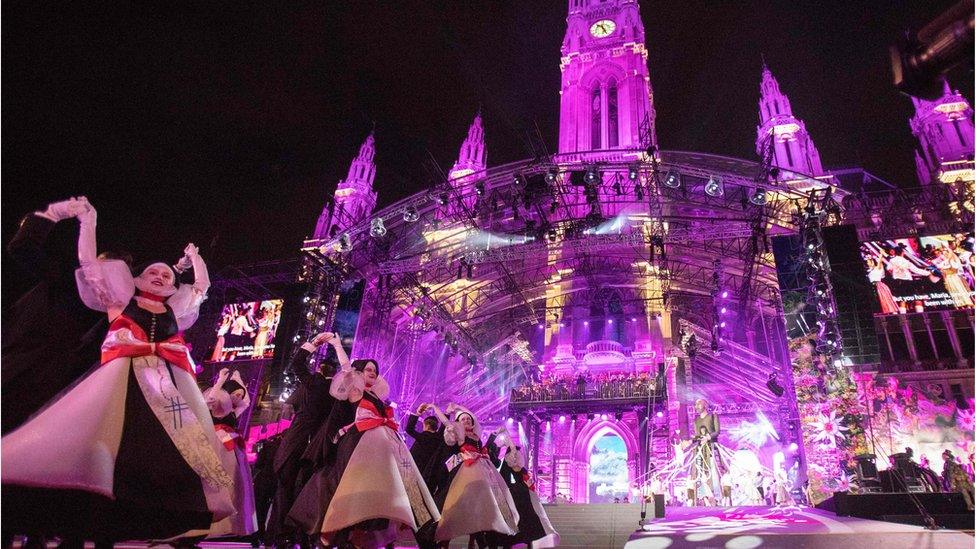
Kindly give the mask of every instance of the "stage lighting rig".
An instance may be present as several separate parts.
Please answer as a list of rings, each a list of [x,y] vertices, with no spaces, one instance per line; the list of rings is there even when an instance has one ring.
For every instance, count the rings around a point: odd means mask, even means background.
[[[587,185],[591,186],[595,186],[601,184],[602,176],[595,166],[591,166],[587,168],[584,177],[584,181]]]
[[[404,208],[402,215],[404,221],[410,223],[418,221],[420,216],[418,211],[416,207],[412,206],[408,206]]]
[[[556,182],[558,175],[556,168],[549,168],[546,173],[545,177],[545,181],[549,184],[553,184]]]
[[[679,174],[673,172],[669,172],[664,175],[663,184],[667,187],[674,189],[681,188],[681,178]]]
[[[375,238],[381,238],[387,234],[387,230],[385,226],[382,218],[373,218],[370,223],[370,235]]]
[[[722,180],[720,177],[711,175],[705,185],[704,189],[706,194],[713,197],[720,197],[724,195],[724,188]]]

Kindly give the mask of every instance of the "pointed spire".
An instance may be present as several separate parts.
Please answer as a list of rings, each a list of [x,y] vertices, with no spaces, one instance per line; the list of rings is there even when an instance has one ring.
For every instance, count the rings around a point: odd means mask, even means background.
[[[334,196],[332,209],[327,208],[323,210],[316,227],[315,238],[332,238],[339,232],[360,221],[370,214],[376,206],[377,194],[373,189],[376,167],[374,162],[375,150],[375,123],[373,130],[369,133],[360,147],[358,155],[351,162],[346,178],[338,183]]]
[[[915,113],[909,122],[912,132],[919,141],[916,153],[917,171],[920,183],[924,185],[940,181],[950,183],[959,178],[966,179],[970,178],[974,165],[972,158],[974,139],[973,110],[967,99],[953,90],[944,78],[942,84],[943,96],[933,101],[912,97]]]
[[[449,176],[452,180],[462,178],[472,173],[483,171],[486,167],[486,153],[484,132],[480,106],[469,128],[467,136],[461,146],[458,159],[451,170]]]
[[[763,60],[759,105],[759,125],[757,129],[756,151],[762,158],[768,147],[772,146],[773,164],[785,172],[789,172],[810,176],[820,176],[824,173],[818,152],[802,121],[794,116],[789,99],[780,89],[778,82],[767,65],[763,56]]]

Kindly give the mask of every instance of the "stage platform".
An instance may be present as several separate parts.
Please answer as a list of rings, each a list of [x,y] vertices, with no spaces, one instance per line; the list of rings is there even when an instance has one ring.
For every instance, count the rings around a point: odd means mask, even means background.
[[[849,517],[840,517],[830,512],[808,507],[789,507],[747,506],[725,508],[689,507],[667,508],[666,519],[659,519],[645,526],[645,531],[633,534],[624,547],[631,549],[725,548],[729,549],[870,547],[876,549],[897,549],[901,548],[926,549],[972,548],[975,544],[972,532],[949,530],[929,531],[921,527]]]
[[[814,549],[842,547],[880,549],[970,549],[975,545],[972,531],[945,530],[931,531],[916,526],[849,517],[839,517],[830,512],[808,507],[779,507],[757,506],[724,508],[694,507],[668,508],[664,519],[658,519],[648,524],[643,532],[635,532],[641,508],[638,504],[570,504],[546,506],[552,522],[561,535],[560,547],[598,549],[648,549],[713,548],[732,549],[799,548]],[[249,544],[203,541],[198,545],[211,549],[247,549]],[[412,537],[405,533],[396,547],[417,547]],[[141,549],[148,546],[144,543],[118,543],[116,549]],[[468,543],[467,537],[454,540],[450,547],[465,548]]]

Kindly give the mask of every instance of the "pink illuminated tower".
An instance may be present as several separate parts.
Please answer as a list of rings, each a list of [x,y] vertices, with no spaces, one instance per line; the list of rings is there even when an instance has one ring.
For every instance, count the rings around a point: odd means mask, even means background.
[[[653,96],[647,64],[644,30],[637,0],[569,0],[569,12],[560,65],[562,79],[560,96],[559,154],[605,150],[644,149],[646,144],[642,143],[642,125],[647,140],[656,146],[655,116]]]
[[[909,121],[912,131],[919,143],[915,155],[919,182],[924,185],[939,181],[950,184],[958,179],[971,182],[974,178],[974,137],[973,110],[965,98],[956,91],[951,90],[948,83],[944,82],[942,97],[934,101],[912,98],[916,111],[914,116]]]
[[[318,219],[314,235],[314,239],[331,238],[352,225],[365,219],[375,208],[377,195],[373,188],[376,168],[374,162],[375,149],[374,136],[372,131],[361,146],[358,156],[352,161],[346,178],[339,181],[331,208],[327,205]]]
[[[471,182],[470,178],[486,169],[486,156],[485,135],[480,110],[470,125],[468,133],[460,149],[458,159],[449,172],[449,178],[452,186],[460,187]],[[476,197],[469,195],[464,198],[468,208],[472,207]]]
[[[792,173],[816,177],[825,175],[819,153],[803,122],[793,115],[789,99],[780,89],[778,82],[765,64],[763,64],[759,106],[759,125],[757,129],[756,151],[763,159],[768,147],[772,144],[772,165],[779,167],[786,178],[793,178]]]

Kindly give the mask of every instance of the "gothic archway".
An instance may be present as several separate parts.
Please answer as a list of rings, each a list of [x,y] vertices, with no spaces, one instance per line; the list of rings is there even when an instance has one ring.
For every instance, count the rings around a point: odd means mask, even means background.
[[[627,463],[628,485],[632,486],[636,480],[638,459],[640,455],[640,448],[636,434],[627,424],[621,421],[596,419],[590,421],[581,429],[574,442],[571,463],[571,483],[574,501],[578,503],[589,503],[590,457],[597,442],[606,435],[616,435],[623,441],[627,456]]]

